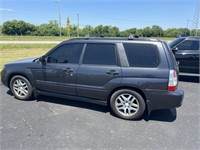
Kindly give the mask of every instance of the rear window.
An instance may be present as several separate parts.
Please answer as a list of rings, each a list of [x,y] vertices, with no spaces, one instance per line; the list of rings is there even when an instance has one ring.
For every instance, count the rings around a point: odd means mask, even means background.
[[[159,59],[158,50],[157,46],[152,44],[148,44],[130,43],[123,43],[125,50],[129,64],[130,67],[157,67],[159,63]]]

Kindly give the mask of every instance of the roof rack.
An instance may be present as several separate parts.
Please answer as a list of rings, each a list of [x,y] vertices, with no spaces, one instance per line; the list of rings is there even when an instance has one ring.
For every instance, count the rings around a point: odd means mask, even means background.
[[[129,40],[133,40],[135,38],[139,38],[139,36],[135,34],[130,34],[128,38]]]
[[[84,36],[86,37],[74,38],[70,39],[70,41],[79,40],[134,40],[141,41],[139,40],[146,41],[161,41],[157,39],[146,38],[144,37],[139,37],[138,35],[134,34],[130,34],[129,37],[106,37],[102,36],[98,37],[93,36],[93,34],[91,37],[91,34],[87,34],[87,35]]]
[[[96,38],[114,38],[112,37],[104,37],[104,35],[99,36],[101,37],[95,37],[90,35],[92,34],[86,34],[85,37],[85,39]],[[128,40],[132,40],[136,38],[139,38],[139,36],[135,34],[130,34],[128,38]],[[116,39],[119,38],[123,38],[121,37],[115,37]],[[125,38],[125,37],[124,36],[124,38]]]

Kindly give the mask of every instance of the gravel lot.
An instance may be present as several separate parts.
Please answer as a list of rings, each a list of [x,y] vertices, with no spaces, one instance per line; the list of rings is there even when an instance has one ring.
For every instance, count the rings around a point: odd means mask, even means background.
[[[177,109],[153,111],[150,116],[144,115],[143,119],[136,121],[128,121],[117,118],[112,115],[107,107],[80,102],[49,97],[41,97],[36,101],[20,101],[15,99],[7,88],[0,83],[0,150],[9,149],[39,149],[43,150],[70,149],[160,149],[200,149],[200,83],[184,82],[179,82],[179,86],[185,90],[185,95],[183,105]]]

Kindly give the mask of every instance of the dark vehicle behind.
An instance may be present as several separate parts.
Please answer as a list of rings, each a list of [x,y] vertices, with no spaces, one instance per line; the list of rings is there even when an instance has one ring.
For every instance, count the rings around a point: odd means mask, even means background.
[[[175,57],[179,64],[179,70],[181,74],[188,75],[196,76],[200,76],[199,73],[199,65],[200,45],[200,37],[180,37],[169,43],[169,45],[175,56]]]

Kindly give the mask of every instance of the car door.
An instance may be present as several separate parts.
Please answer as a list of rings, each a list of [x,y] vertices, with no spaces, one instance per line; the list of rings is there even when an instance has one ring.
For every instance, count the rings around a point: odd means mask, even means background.
[[[177,45],[176,46],[177,49],[175,53],[176,60],[179,62],[179,66],[180,72],[191,73],[199,73],[199,58],[200,50],[199,45],[200,41],[198,40],[186,40]]]
[[[80,56],[82,51],[83,47],[84,44],[65,44],[58,47],[47,55],[46,57],[45,55],[45,63],[41,63],[37,66],[33,72],[34,72],[36,88],[39,90],[61,94],[76,95],[76,85],[75,87],[76,82],[77,68],[78,70]]]
[[[108,96],[109,91],[113,86],[121,83],[121,67],[118,65],[117,52],[116,46],[113,44],[90,43],[89,43],[86,47],[81,65],[79,67],[77,75],[77,92],[78,96],[84,97],[101,100],[106,100],[107,94]]]

